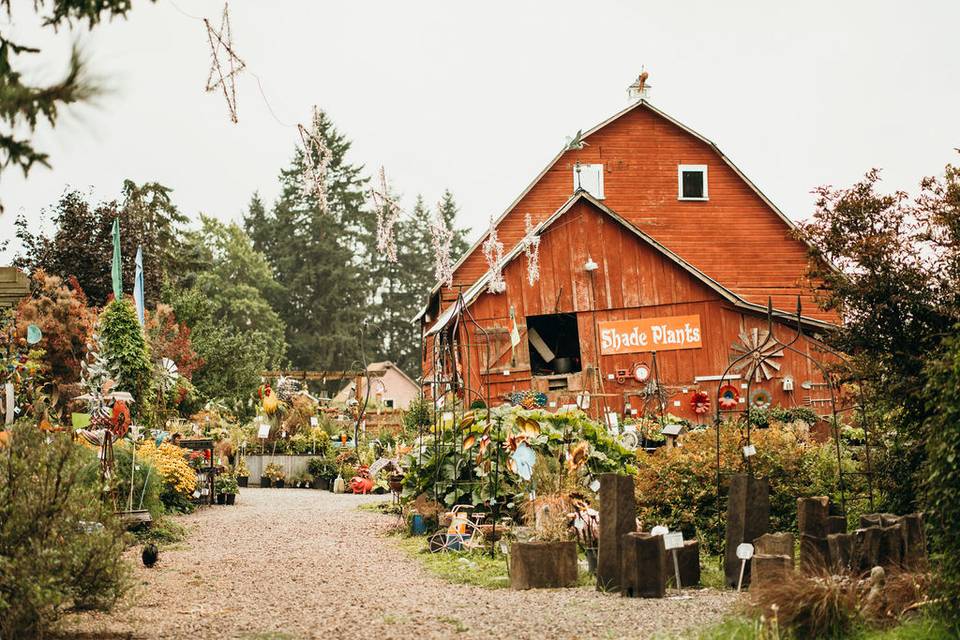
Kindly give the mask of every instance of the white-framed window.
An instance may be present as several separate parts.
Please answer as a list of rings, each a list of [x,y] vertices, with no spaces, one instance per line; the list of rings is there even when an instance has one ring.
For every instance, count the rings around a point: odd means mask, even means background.
[[[688,165],[682,164],[678,166],[678,200],[687,200],[704,201],[708,200],[708,172],[707,165]]]
[[[598,199],[604,199],[603,170],[604,164],[583,164],[575,163],[573,169],[573,178],[574,194],[578,189],[582,189],[591,195]]]

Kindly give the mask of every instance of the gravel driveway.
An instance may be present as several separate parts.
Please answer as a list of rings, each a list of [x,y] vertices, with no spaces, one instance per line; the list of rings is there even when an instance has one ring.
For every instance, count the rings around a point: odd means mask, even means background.
[[[628,599],[587,588],[517,592],[449,584],[425,571],[390,539],[380,536],[396,521],[391,517],[356,510],[359,504],[384,498],[338,495],[323,491],[244,488],[235,507],[211,507],[180,519],[191,530],[186,542],[162,553],[160,564],[149,570],[136,563],[137,592],[113,613],[72,615],[66,627],[77,638],[234,638],[268,640],[304,638],[346,639],[503,638],[646,638],[715,621],[728,611],[737,596],[710,590],[691,591],[692,598],[655,600]]]

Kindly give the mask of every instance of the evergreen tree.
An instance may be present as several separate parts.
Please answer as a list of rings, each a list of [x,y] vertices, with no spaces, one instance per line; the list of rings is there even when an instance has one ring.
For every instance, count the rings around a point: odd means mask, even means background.
[[[451,245],[451,258],[455,262],[464,255],[470,246],[467,237],[470,231],[469,227],[458,228],[457,223],[457,216],[459,212],[459,207],[457,206],[452,193],[447,188],[444,192],[437,206],[445,221],[448,228],[452,229],[454,233]]]
[[[290,359],[294,367],[305,369],[335,369],[356,366],[359,359],[359,332],[365,316],[365,261],[367,257],[363,240],[366,211],[362,167],[348,163],[346,156],[351,143],[338,132],[324,113],[320,115],[319,132],[332,155],[328,168],[326,184],[328,207],[322,211],[312,193],[305,194],[302,185],[304,161],[316,162],[317,158],[306,158],[299,148],[289,168],[280,173],[282,192],[268,214],[256,195],[245,218],[245,225],[256,249],[265,254],[280,288],[268,298],[286,323]]]

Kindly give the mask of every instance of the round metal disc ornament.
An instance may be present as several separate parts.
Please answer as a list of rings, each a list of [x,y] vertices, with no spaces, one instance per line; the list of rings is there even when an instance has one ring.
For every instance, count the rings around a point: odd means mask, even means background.
[[[40,328],[35,324],[28,325],[26,335],[27,343],[31,345],[37,344],[42,338],[42,332]]]
[[[650,370],[649,366],[645,363],[638,363],[633,366],[633,375],[634,379],[638,382],[645,382],[649,379],[650,375]]]
[[[769,391],[762,389],[757,389],[751,393],[750,402],[753,407],[759,409],[765,409],[771,406],[772,402],[772,397]]]

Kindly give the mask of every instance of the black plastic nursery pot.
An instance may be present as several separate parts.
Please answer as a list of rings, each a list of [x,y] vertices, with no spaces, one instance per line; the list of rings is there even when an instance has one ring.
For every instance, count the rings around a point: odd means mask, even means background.
[[[285,480],[283,479],[278,479],[273,483],[273,487],[282,489],[285,485]]]
[[[325,478],[314,478],[312,482],[312,489],[325,490],[329,488],[329,481]]]
[[[218,493],[216,497],[216,502],[218,505],[222,505],[226,504],[226,495],[222,493]]]
[[[260,487],[263,488],[270,488],[271,486],[271,480],[269,477],[265,476],[261,476],[260,481]]]
[[[230,493],[232,494],[226,494],[226,505],[233,505],[235,504],[236,494]]]
[[[238,476],[237,478],[237,482],[239,487],[244,488],[248,487],[248,476]]]

